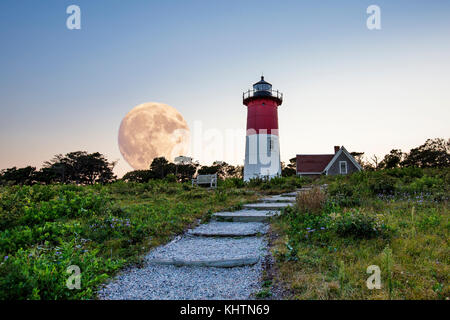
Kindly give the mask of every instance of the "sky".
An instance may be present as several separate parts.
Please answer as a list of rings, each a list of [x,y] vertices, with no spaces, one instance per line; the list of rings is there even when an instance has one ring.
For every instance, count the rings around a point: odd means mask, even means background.
[[[193,135],[202,130],[205,148],[202,152],[192,150],[190,155],[206,165],[217,159],[242,166],[245,148],[246,107],[242,105],[242,92],[250,88],[264,73],[265,79],[284,94],[284,100],[278,111],[281,158],[283,162],[301,153],[333,153],[333,145],[343,145],[349,150],[382,156],[397,147],[405,151],[424,143],[427,138],[449,138],[450,100],[450,1],[384,1],[376,0],[330,1],[300,1],[230,0],[226,1],[76,0],[1,0],[0,5],[0,169],[30,165],[38,167],[55,155],[80,150],[103,153],[110,161],[118,161],[114,172],[119,176],[132,169],[121,156],[117,140],[121,120],[134,106],[147,102],[160,102],[174,107],[183,115]],[[81,8],[81,30],[68,30],[66,8],[73,3]],[[368,5],[378,5],[381,10],[381,30],[369,30],[366,25]],[[210,138],[212,132],[224,136],[233,131],[233,141],[225,148]]]

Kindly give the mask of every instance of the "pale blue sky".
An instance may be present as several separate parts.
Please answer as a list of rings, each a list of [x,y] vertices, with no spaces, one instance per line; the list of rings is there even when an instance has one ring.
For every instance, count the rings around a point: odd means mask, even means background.
[[[39,1],[1,0],[0,7],[0,169],[13,166],[40,165],[55,154],[79,150],[98,151],[119,162],[115,171],[120,175],[131,169],[121,157],[117,143],[117,134],[121,119],[133,106],[150,101],[166,103],[180,111],[192,129],[196,121],[202,121],[204,129],[213,128],[223,132],[228,129],[245,129],[246,111],[240,96],[264,72],[265,78],[286,95],[279,112],[281,155],[283,162],[299,153],[331,153],[334,145],[345,145],[348,150],[383,155],[393,148],[402,148],[405,152],[432,137],[449,137],[450,99],[450,1],[243,1],[191,1],[45,0]],[[82,13],[82,30],[66,29],[66,7],[71,4],[80,5]],[[382,30],[369,31],[366,26],[366,8],[372,4],[380,5]],[[234,164],[243,164],[245,137],[223,158]],[[212,162],[214,156],[204,155],[201,162]]]

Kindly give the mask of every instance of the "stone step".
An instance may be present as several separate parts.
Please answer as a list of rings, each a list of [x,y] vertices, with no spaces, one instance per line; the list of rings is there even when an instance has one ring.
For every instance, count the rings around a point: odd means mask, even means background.
[[[260,237],[230,238],[214,238],[192,237],[182,237],[181,239],[173,241],[163,246],[156,248],[146,256],[146,261],[150,264],[204,267],[218,267],[225,268],[252,265],[258,262],[265,246],[264,238]]]
[[[294,196],[286,196],[277,195],[273,196],[265,197],[259,200],[266,202],[294,202],[296,201],[296,197]]]
[[[222,212],[216,213],[212,216],[216,221],[237,222],[264,222],[268,221],[272,217],[277,215],[281,212],[273,210],[244,210],[246,209],[232,212]]]
[[[268,226],[262,223],[258,222],[250,222],[246,223],[240,222],[222,222],[212,221],[208,223],[201,225],[194,229],[188,230],[187,235],[195,236],[212,237],[239,237],[256,236],[260,234],[264,234],[267,232]]]
[[[293,192],[285,193],[278,195],[281,197],[296,197],[299,191],[295,191]]]
[[[260,258],[259,256],[250,256],[248,257],[236,258],[213,260],[209,259],[191,260],[175,259],[177,258],[167,259],[153,259],[148,261],[149,264],[168,265],[172,265],[180,267],[184,266],[195,267],[205,267],[228,268],[239,267],[256,264]]]
[[[292,205],[292,203],[286,202],[274,202],[270,203],[264,202],[260,202],[262,203],[254,203],[242,205],[244,209],[263,210],[281,210],[281,209]]]

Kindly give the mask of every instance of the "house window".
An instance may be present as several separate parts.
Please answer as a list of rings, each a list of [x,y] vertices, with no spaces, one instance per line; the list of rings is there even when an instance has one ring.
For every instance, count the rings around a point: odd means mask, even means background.
[[[340,174],[347,174],[347,162],[345,161],[339,161],[339,164]]]

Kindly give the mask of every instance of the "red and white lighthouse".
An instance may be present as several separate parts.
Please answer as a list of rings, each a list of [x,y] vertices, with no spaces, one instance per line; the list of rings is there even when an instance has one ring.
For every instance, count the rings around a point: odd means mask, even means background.
[[[282,103],[283,97],[282,93],[277,90],[272,90],[272,85],[264,80],[263,75],[260,81],[253,85],[253,89],[243,93],[243,104],[248,107],[245,159],[244,170],[244,182],[254,178],[270,178],[281,175],[280,154],[280,150],[278,128],[278,118],[277,109]]]

